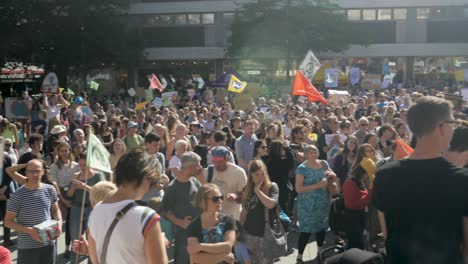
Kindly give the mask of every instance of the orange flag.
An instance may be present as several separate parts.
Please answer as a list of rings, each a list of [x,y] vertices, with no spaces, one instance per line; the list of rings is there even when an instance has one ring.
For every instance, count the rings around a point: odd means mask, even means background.
[[[293,86],[293,95],[299,96],[303,96],[308,97],[309,101],[312,102],[317,102],[317,101],[321,102],[326,105],[328,105],[328,103],[325,99],[318,91],[309,80],[305,77],[301,71],[296,71],[296,73]]]
[[[398,160],[399,159],[401,159],[405,158],[414,152],[414,149],[400,139],[396,139],[397,149],[396,148]]]

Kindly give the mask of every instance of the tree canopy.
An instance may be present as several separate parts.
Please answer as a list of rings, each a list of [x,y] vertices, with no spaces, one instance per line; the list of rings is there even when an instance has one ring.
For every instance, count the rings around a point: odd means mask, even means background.
[[[142,57],[143,44],[140,33],[132,26],[131,16],[124,16],[129,8],[130,0],[101,0],[97,1],[85,0],[1,0],[0,5],[0,34],[2,38],[0,45],[0,60],[5,61],[20,61],[29,63],[44,64],[49,68],[53,66],[66,73],[70,67],[77,69],[88,69],[98,65],[114,63],[124,65],[135,62]]]
[[[293,57],[298,58],[303,56],[311,48],[314,52],[329,51],[342,51],[349,47],[350,43],[365,44],[354,38],[355,30],[347,20],[345,16],[336,12],[338,8],[327,0],[259,0],[241,6],[231,27],[230,46],[227,51],[228,55],[235,57],[250,56],[266,49],[278,52],[281,57],[286,57],[288,53]]]

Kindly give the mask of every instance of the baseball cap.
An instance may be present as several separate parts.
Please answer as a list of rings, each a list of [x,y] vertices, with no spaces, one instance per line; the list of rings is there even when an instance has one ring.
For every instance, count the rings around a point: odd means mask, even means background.
[[[204,127],[197,121],[192,121],[190,124],[190,126],[197,126],[201,128]]]
[[[224,159],[228,156],[230,152],[229,151],[226,147],[221,146],[217,146],[219,147],[216,147],[211,150],[212,158],[213,160],[218,159]]]
[[[135,128],[139,125],[137,123],[133,121],[129,121],[127,124],[127,128]]]

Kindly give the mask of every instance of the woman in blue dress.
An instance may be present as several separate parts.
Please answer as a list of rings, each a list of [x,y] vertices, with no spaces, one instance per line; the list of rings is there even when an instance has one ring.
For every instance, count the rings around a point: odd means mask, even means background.
[[[328,228],[328,218],[331,200],[327,187],[331,184],[336,183],[336,176],[329,167],[327,161],[319,160],[319,152],[316,146],[312,145],[307,145],[304,149],[304,154],[306,158],[305,162],[298,166],[296,170],[296,182],[295,187],[298,194],[298,203],[297,205],[300,229],[300,234],[298,242],[298,252],[297,263],[304,263],[302,259],[302,255],[309,240],[311,234],[314,232],[319,251],[323,245],[325,238],[325,233]]]

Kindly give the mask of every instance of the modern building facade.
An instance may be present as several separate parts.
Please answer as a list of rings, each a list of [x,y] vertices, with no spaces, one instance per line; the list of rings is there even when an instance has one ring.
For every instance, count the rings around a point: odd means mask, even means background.
[[[352,45],[349,50],[339,53],[317,53],[319,59],[342,66],[361,64],[364,69],[377,73],[383,63],[390,65],[393,70],[403,69],[406,79],[418,79],[417,75],[435,73],[444,75],[451,74],[458,68],[468,68],[468,0],[389,0],[385,1],[369,0],[333,0],[340,7],[336,12],[345,16],[355,26],[371,32],[359,37],[367,39],[372,44],[367,46]],[[154,69],[168,70],[185,69],[192,72],[199,71],[205,77],[218,75],[230,65],[225,56],[230,26],[240,5],[251,0],[206,0],[178,1],[145,0],[132,4],[129,15],[136,18],[142,24],[146,47],[145,53],[147,62],[139,68],[139,75],[144,75]],[[245,74],[261,74],[262,64],[249,59],[239,58],[242,62]],[[281,60],[283,58],[264,58]]]

